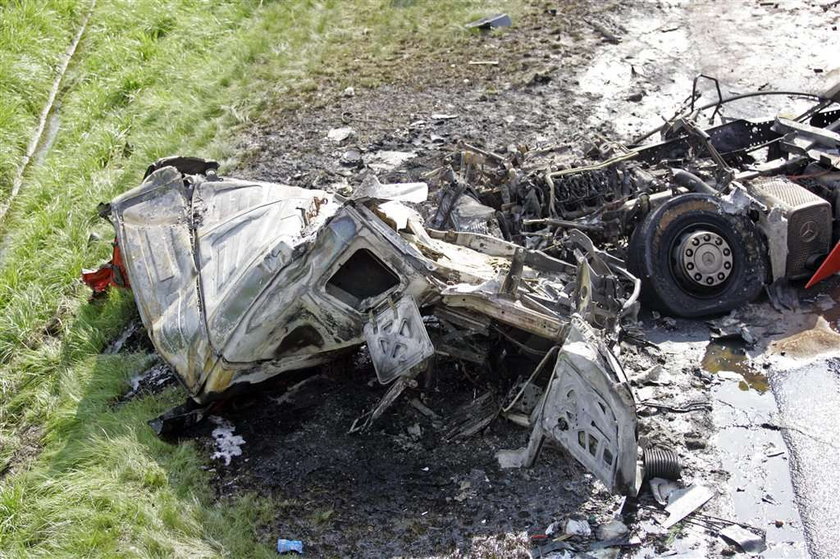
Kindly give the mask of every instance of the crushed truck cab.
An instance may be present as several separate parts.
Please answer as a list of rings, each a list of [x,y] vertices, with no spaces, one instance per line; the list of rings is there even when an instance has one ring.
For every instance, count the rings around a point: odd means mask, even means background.
[[[515,351],[552,360],[548,375],[533,374],[510,384],[509,400],[528,416],[532,434],[522,465],[532,462],[545,439],[561,444],[614,491],[633,495],[640,486],[635,407],[627,380],[610,347],[616,343],[622,316],[636,311],[639,281],[625,270],[622,262],[599,251],[583,233],[573,230],[564,241],[564,260],[481,233],[429,230],[408,200],[418,200],[416,183],[402,190],[395,184],[352,200],[325,191],[219,177],[214,163],[191,158],[171,158],[154,163],[142,184],[102,208],[115,227],[120,272],[129,281],[143,322],[157,351],[170,364],[194,401],[202,404],[283,373],[327,363],[366,344],[380,384],[389,386],[378,405],[362,417],[362,428],[376,420],[403,391],[416,386],[415,377],[432,366],[434,356],[469,361],[493,374],[486,357],[505,343]],[[537,403],[524,407],[515,395],[526,389],[538,395]],[[491,406],[477,422],[493,420],[502,410]]]

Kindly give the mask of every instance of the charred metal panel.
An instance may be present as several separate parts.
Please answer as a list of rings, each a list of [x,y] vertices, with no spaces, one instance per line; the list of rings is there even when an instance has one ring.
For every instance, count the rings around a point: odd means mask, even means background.
[[[544,396],[545,401],[539,421],[541,428],[601,480],[614,492],[625,494],[638,493],[636,422],[635,405],[626,376],[614,356],[608,351],[595,331],[579,317],[573,317],[572,326],[557,360],[553,377]]]
[[[275,184],[185,175],[168,165],[152,173],[141,186],[119,198],[110,206],[129,276],[138,278],[135,296],[144,321],[160,354],[173,365],[196,400],[207,400],[239,382],[258,382],[283,371],[314,365],[333,358],[337,353],[362,343],[369,310],[393,295],[404,294],[422,302],[430,292],[429,264],[422,255],[360,203],[339,204],[330,193]]]
[[[431,287],[427,279],[417,271],[424,268],[418,258],[419,254],[397,236],[390,236],[370,221],[380,221],[364,208],[349,204],[342,207],[310,238],[296,247],[290,260],[257,287],[260,291],[248,306],[237,309],[235,326],[224,341],[222,366],[237,371],[230,382],[259,382],[281,372],[321,363],[334,357],[323,355],[357,346],[363,342],[363,327],[368,318],[368,311],[393,294],[405,293],[422,302]],[[386,290],[357,292],[355,296],[340,288],[342,273],[347,273],[347,268],[358,264],[359,255],[374,255],[364,258],[363,267],[374,261],[387,280],[379,283]],[[321,345],[302,345],[288,341],[289,336],[296,336],[306,325],[313,333],[306,339],[318,339]],[[204,389],[219,393],[226,387],[214,384]]]
[[[642,477],[638,464],[637,423],[634,400],[626,377],[620,365],[604,344],[594,329],[577,314],[571,318],[569,332],[555,362],[553,373],[541,398],[531,415],[532,431],[527,445],[521,449],[500,451],[497,456],[502,467],[519,467],[531,465],[536,459],[547,436],[557,442],[615,493],[637,495]]]
[[[499,322],[551,340],[559,340],[563,337],[566,321],[526,307],[520,302],[497,294],[487,289],[473,288],[465,286],[456,286],[443,290],[443,301],[447,306],[467,308],[490,317]]]
[[[159,353],[178,370],[185,385],[191,390],[195,390],[209,349],[204,322],[200,309],[200,296],[198,290],[198,271],[192,256],[192,234],[188,218],[191,202],[181,174],[170,166],[151,174],[138,188],[123,195],[112,202],[111,207],[119,245],[122,249],[125,266],[132,281],[133,291],[141,317]]]
[[[404,297],[395,303],[390,300],[374,312],[372,318],[364,326],[365,340],[380,383],[388,384],[401,375],[409,375],[419,366],[427,361],[435,352],[417,306],[410,297]]]
[[[226,180],[201,182],[195,188],[194,218],[197,234],[197,260],[200,268],[203,303],[207,318],[211,344],[218,349],[224,348],[228,361],[248,361],[272,358],[270,353],[251,354],[247,359],[238,358],[236,348],[227,347],[227,341],[243,314],[255,301],[274,276],[291,262],[294,248],[336,212],[339,206],[326,192],[272,184]]]
[[[723,155],[734,153],[765,144],[780,139],[782,135],[772,129],[776,119],[737,119],[720,125],[711,127],[706,130],[714,147]],[[656,164],[664,160],[685,158],[690,156],[691,143],[687,136],[674,137],[659,143],[637,149],[639,160],[652,164]],[[811,126],[822,127],[840,118],[840,110],[819,112],[813,116],[809,122]]]

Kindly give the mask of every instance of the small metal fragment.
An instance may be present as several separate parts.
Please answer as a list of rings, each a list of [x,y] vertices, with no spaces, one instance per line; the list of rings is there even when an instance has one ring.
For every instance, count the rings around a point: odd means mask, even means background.
[[[689,488],[681,490],[676,490],[671,493],[669,499],[669,503],[665,510],[669,513],[669,517],[662,523],[665,528],[669,528],[689,515],[701,507],[713,497],[713,493],[708,487],[701,485],[695,485]]]
[[[474,28],[484,30],[488,30],[494,28],[505,27],[509,27],[513,24],[508,14],[496,14],[498,15],[488,16],[466,24],[465,27],[470,28]]]
[[[719,531],[720,537],[729,543],[737,545],[741,550],[747,553],[762,553],[766,548],[766,544],[764,535],[758,535],[740,526],[733,524]]]

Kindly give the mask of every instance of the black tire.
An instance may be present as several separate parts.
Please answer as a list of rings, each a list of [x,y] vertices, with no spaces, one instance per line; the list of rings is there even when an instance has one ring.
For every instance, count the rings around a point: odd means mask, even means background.
[[[753,222],[745,215],[733,215],[726,212],[718,198],[703,194],[690,193],[674,197],[648,214],[634,231],[628,249],[628,269],[642,280],[642,302],[651,307],[671,315],[691,318],[723,313],[755,299],[762,290],[768,275],[768,256],[766,240]],[[709,231],[721,237],[731,248],[731,272],[721,284],[710,287],[701,286],[687,277],[675,253],[685,236],[698,231]]]

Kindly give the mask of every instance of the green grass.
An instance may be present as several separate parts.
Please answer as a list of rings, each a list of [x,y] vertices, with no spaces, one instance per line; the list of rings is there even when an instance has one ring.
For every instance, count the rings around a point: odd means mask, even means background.
[[[34,130],[55,78],[60,60],[69,45],[83,14],[85,6],[76,0],[50,0],[39,2],[0,2],[0,200],[8,195],[12,181]]]
[[[127,379],[149,365],[149,355],[109,356],[100,352],[133,314],[131,293],[113,291],[108,298],[91,305],[77,275],[108,256],[109,244],[88,242],[91,231],[109,236],[109,227],[96,217],[96,205],[137,184],[147,163],[161,156],[182,153],[235,161],[235,139],[247,122],[285,107],[327,102],[347,85],[372,87],[400,76],[402,55],[443,56],[454,47],[477,39],[460,26],[466,20],[501,9],[517,14],[521,1],[350,0],[100,0],[61,90],[58,136],[42,164],[29,168],[22,190],[0,228],[4,238],[0,271],[0,470],[9,469],[0,480],[0,557],[50,556],[227,557],[273,556],[275,503],[246,494],[218,503],[213,497],[206,456],[190,442],[172,446],[157,440],[144,422],[184,398],[177,389],[114,407],[114,399],[127,390]],[[68,0],[20,0],[3,3],[0,14],[0,200],[7,194],[10,180],[45,101],[61,54],[69,43],[88,3]]]

